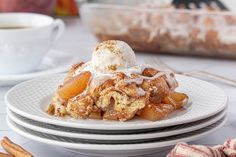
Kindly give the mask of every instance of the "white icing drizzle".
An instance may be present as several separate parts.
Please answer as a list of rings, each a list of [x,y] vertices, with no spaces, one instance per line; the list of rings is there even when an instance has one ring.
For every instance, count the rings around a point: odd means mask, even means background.
[[[117,73],[120,72],[124,73],[125,75],[129,77],[130,78],[126,78],[123,80],[127,83],[131,83],[142,84],[143,80],[152,80],[158,78],[162,76],[166,76],[166,80],[169,85],[172,88],[170,89],[175,89],[177,85],[177,83],[174,77],[173,72],[169,71],[161,71],[152,77],[140,76],[137,78],[131,78],[131,75],[134,74],[142,74],[143,70],[146,68],[153,68],[153,67],[149,65],[145,65],[135,66],[123,69],[117,69],[116,71],[112,72],[103,73],[99,72],[96,71],[91,64],[91,62],[84,63],[81,67],[76,70],[73,76],[75,76],[79,74],[84,71],[90,71],[92,75],[90,82],[90,89],[93,89],[99,86],[109,79],[115,79]],[[138,89],[138,93],[141,95],[145,94],[145,91]],[[88,88],[82,93],[83,95],[87,93]]]
[[[134,78],[124,79],[124,82],[130,84],[128,83],[132,83],[141,84],[142,83],[144,78],[142,77],[138,78]]]
[[[137,91],[138,95],[143,96],[147,93],[143,90],[143,89],[139,87],[138,89],[137,87]]]

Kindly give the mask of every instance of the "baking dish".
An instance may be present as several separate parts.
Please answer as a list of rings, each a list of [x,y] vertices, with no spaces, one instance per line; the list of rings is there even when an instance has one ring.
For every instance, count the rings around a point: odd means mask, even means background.
[[[236,58],[236,14],[232,12],[226,12],[214,10],[215,11],[204,9],[196,10],[176,9],[171,6],[160,7],[160,6],[150,2],[145,4],[138,4],[131,0],[128,5],[123,5],[122,0],[117,4],[95,3],[87,3],[82,6],[81,11],[82,21],[97,38],[102,41],[111,39],[122,40],[131,45],[131,47],[137,51],[145,52],[164,53],[192,55],[210,56],[221,57]]]

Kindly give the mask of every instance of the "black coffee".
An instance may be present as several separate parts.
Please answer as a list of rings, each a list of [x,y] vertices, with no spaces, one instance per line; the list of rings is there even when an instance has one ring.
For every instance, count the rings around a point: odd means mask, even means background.
[[[0,29],[24,29],[32,27],[31,26],[27,26],[15,25],[7,25],[1,26],[0,24]]]

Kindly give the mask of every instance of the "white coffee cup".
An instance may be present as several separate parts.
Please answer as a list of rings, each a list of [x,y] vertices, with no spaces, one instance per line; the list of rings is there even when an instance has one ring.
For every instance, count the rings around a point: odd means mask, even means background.
[[[52,45],[61,35],[65,29],[65,25],[63,21],[59,19],[53,19],[52,17],[44,15],[31,13],[1,13],[0,16],[0,75],[7,74],[13,74],[26,73],[34,70],[40,63],[45,55],[49,50]]]

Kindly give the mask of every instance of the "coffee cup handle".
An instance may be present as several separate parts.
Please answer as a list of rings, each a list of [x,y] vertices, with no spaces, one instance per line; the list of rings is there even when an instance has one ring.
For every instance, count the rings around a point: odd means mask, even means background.
[[[59,19],[55,19],[52,25],[53,25],[52,32],[52,42],[53,42],[57,41],[64,31],[65,29],[65,25],[63,21]]]

